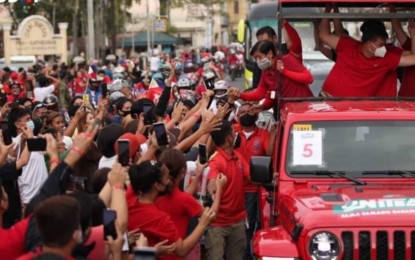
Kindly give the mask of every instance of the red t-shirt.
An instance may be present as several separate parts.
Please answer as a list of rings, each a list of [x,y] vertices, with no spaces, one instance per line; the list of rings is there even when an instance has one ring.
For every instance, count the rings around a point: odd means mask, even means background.
[[[399,92],[399,96],[406,97],[415,97],[415,66],[411,66],[409,67],[405,67],[401,84]],[[411,50],[411,40],[409,37],[403,46],[404,51],[405,50]]]
[[[74,88],[75,94],[83,94],[85,90],[85,86],[86,82],[84,78],[82,77],[78,77],[74,79]],[[84,87],[81,86],[81,83],[85,84],[84,85]]]
[[[279,74],[276,69],[276,64],[275,66],[262,71],[260,81],[257,87],[254,91],[247,92],[245,93],[241,93],[240,98],[245,101],[258,101],[265,98],[263,105],[264,109],[270,109],[277,100],[278,90]],[[308,84],[298,82],[283,75],[282,82],[281,97],[285,98],[290,97],[312,97],[313,95],[310,89]],[[309,76],[310,72],[305,68],[303,64],[299,62],[298,58],[291,53],[283,56],[282,59],[285,69],[291,71],[297,72],[301,72],[304,76]],[[275,99],[271,95],[272,91],[275,91]],[[280,108],[282,105],[280,103]]]
[[[12,102],[16,100],[17,99],[26,98],[26,92],[22,89],[21,93],[17,96],[11,95],[12,94],[7,95],[7,102]]]
[[[167,213],[157,208],[155,204],[141,203],[139,202],[137,194],[134,193],[131,187],[129,187],[126,192],[126,196],[128,208],[128,230],[130,231],[138,229],[147,237],[150,248],[151,247],[164,240],[168,240],[170,244],[176,242],[181,238],[175,224]],[[158,259],[172,259],[171,256],[163,256]],[[174,255],[173,259],[181,259],[175,256]]]
[[[113,81],[111,79],[108,75],[104,75],[104,79],[103,82],[107,84],[109,84]]]
[[[236,56],[235,55],[231,55],[229,56],[228,57],[228,62],[229,66],[231,64],[236,64],[238,60]]]
[[[34,258],[43,254],[43,252],[42,248],[37,248],[35,252],[29,252],[15,259],[18,260],[32,260]],[[71,256],[64,256],[66,260],[74,260],[76,259]]]
[[[105,259],[105,249],[104,230],[103,225],[98,226],[92,227],[91,232],[87,240],[84,244],[85,245],[90,245],[91,243],[95,243],[95,247],[93,249],[88,255],[88,259],[93,259],[91,260],[98,259]]]
[[[241,143],[239,148],[235,149],[237,151],[241,154],[247,163],[249,164],[252,156],[264,156],[266,155],[270,140],[270,133],[267,131],[256,127],[253,133],[247,139],[242,129],[242,127],[238,124],[233,124],[234,128],[241,138]],[[252,184],[248,179],[245,179],[244,188],[245,192],[257,192],[260,186]]]
[[[374,96],[380,87],[390,89],[394,86],[382,84],[388,73],[396,70],[399,63],[402,51],[398,48],[390,47],[384,58],[367,58],[361,53],[362,43],[349,37],[340,37],[336,48],[337,56],[336,62],[323,85],[322,89],[333,97],[363,97]],[[391,78],[386,78],[386,82],[392,84]],[[396,87],[396,80],[393,85]]]
[[[219,174],[222,173],[228,178],[222,194],[218,213],[216,219],[212,222],[211,226],[228,226],[242,221],[246,217],[244,191],[244,180],[249,178],[249,167],[247,163],[239,152],[235,151],[233,155],[229,155],[222,148],[217,148],[215,153],[211,158],[209,162],[210,172],[209,170],[208,180],[215,180]]]
[[[398,89],[397,88],[397,83],[398,79],[396,70],[390,70],[392,71],[388,71],[375,94],[375,96],[380,97],[396,97]],[[388,52],[396,52],[400,56],[402,52],[401,49],[395,47],[391,45],[387,45],[389,46],[386,46]]]
[[[180,236],[184,239],[185,238],[190,218],[198,216],[203,212],[203,208],[200,204],[191,194],[184,192],[180,191],[176,186],[170,194],[163,196],[159,197],[156,201],[156,206],[161,210],[168,214],[171,218],[171,220],[175,223]]]
[[[30,218],[26,218],[21,221],[17,223],[11,228],[7,229],[0,228],[0,255],[2,259],[15,259],[20,256],[24,254],[24,244]]]

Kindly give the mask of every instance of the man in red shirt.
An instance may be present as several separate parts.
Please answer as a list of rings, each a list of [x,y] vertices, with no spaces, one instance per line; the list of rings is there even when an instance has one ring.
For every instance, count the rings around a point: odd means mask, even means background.
[[[158,259],[181,259],[180,257],[184,256],[195,246],[215,215],[213,210],[207,209],[203,212],[199,223],[192,233],[186,239],[182,239],[174,223],[168,214],[157,208],[155,204],[156,199],[167,192],[167,188],[170,184],[170,180],[169,171],[165,165],[160,162],[154,161],[145,161],[137,165],[133,165],[129,170],[130,181],[131,185],[126,193],[129,216],[128,230],[131,231],[139,229],[148,239],[148,245],[156,248],[157,254],[160,255]],[[175,256],[165,256],[174,252]]]
[[[206,250],[209,259],[223,259],[224,254],[227,260],[238,260],[243,259],[244,253],[246,246],[245,219],[246,215],[244,193],[244,181],[249,179],[249,169],[248,165],[241,154],[234,150],[234,142],[236,135],[231,125],[227,120],[223,120],[219,130],[211,132],[212,139],[216,146],[216,152],[211,158],[209,162],[210,171],[208,177],[208,191],[214,197],[217,188],[215,180],[221,173],[225,175],[227,180],[226,186],[224,187],[217,216],[211,227],[207,232],[206,243]]]
[[[403,53],[400,48],[385,47],[388,36],[384,25],[381,21],[371,20],[364,22],[360,29],[362,32],[362,41],[360,42],[350,37],[338,36],[329,32],[329,19],[322,19],[320,26],[320,39],[332,48],[336,50],[337,56],[336,63],[323,85],[322,89],[325,94],[331,96],[368,97],[378,95],[384,91],[378,88],[392,89],[396,87],[396,81],[392,80],[391,73],[396,73],[397,66],[408,66],[415,65],[415,54],[411,54]],[[411,22],[408,30],[412,36],[415,36],[415,26]],[[414,42],[415,37],[411,37]]]
[[[13,102],[17,99],[21,98],[25,98],[26,96],[26,91],[25,93],[21,85],[16,81],[14,82],[12,82],[10,86],[10,93],[11,94],[7,95],[7,102]]]
[[[411,66],[405,68],[403,72],[400,89],[398,95],[402,97],[415,97],[415,66]],[[396,37],[404,50],[409,52],[411,49],[411,40],[403,29],[401,24],[398,19],[391,19],[392,28],[396,35]],[[396,12],[392,6],[390,12]]]
[[[240,146],[234,149],[241,154],[247,163],[249,163],[252,156],[268,156],[272,154],[275,141],[275,130],[271,133],[256,126],[257,114],[249,113],[252,106],[252,103],[243,103],[240,107],[236,119],[239,124],[235,124],[234,128],[240,139]],[[258,225],[258,196],[259,186],[252,184],[249,180],[245,180],[244,186],[245,196],[245,203],[246,207],[248,224],[247,235],[247,248],[245,252],[245,259],[252,259],[251,242],[252,237]]]
[[[80,225],[80,205],[76,199],[65,195],[57,195],[43,201],[36,208],[34,214],[39,232],[41,236],[44,245],[35,252],[28,253],[17,258],[19,260],[28,260],[40,255],[44,252],[56,253],[65,257],[65,259],[72,259],[71,254],[75,247],[82,242],[83,237]]]

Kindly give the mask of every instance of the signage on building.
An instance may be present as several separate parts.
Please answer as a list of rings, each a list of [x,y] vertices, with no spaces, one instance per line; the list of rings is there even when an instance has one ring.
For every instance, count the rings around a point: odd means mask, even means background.
[[[26,4],[37,3],[41,0],[0,0],[0,3],[13,3],[20,2],[22,4]]]
[[[154,30],[157,32],[166,32],[167,30],[167,19],[163,18],[159,18],[154,21]]]
[[[11,25],[3,25],[4,37],[5,55],[6,63],[10,56],[41,55],[51,55],[53,54],[61,56],[61,61],[66,63],[67,55],[67,37],[66,32],[68,23],[59,23],[60,34],[55,34],[52,26],[47,19],[42,16],[34,15],[24,19],[19,26],[17,31],[17,35],[11,35],[10,33]]]

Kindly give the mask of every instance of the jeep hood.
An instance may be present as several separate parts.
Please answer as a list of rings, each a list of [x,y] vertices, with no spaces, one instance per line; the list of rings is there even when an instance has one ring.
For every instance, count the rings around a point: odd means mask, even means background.
[[[336,187],[332,186],[328,189],[319,189],[318,186],[314,186],[315,189],[299,189],[288,195],[280,197],[280,212],[283,214],[293,214],[297,223],[302,223],[304,227],[310,228],[347,226],[351,227],[356,226],[364,226],[368,227],[375,226],[414,226],[415,204],[415,184],[410,185],[387,185],[365,186],[345,185]]]

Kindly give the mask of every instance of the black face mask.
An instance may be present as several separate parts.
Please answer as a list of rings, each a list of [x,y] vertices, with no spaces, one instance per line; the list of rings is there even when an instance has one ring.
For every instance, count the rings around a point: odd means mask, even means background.
[[[256,120],[256,116],[254,115],[249,114],[247,113],[240,117],[240,124],[245,127],[250,127],[255,125]]]
[[[132,112],[128,110],[128,111],[121,110],[121,111],[120,115],[125,117],[126,116],[130,114]]]

